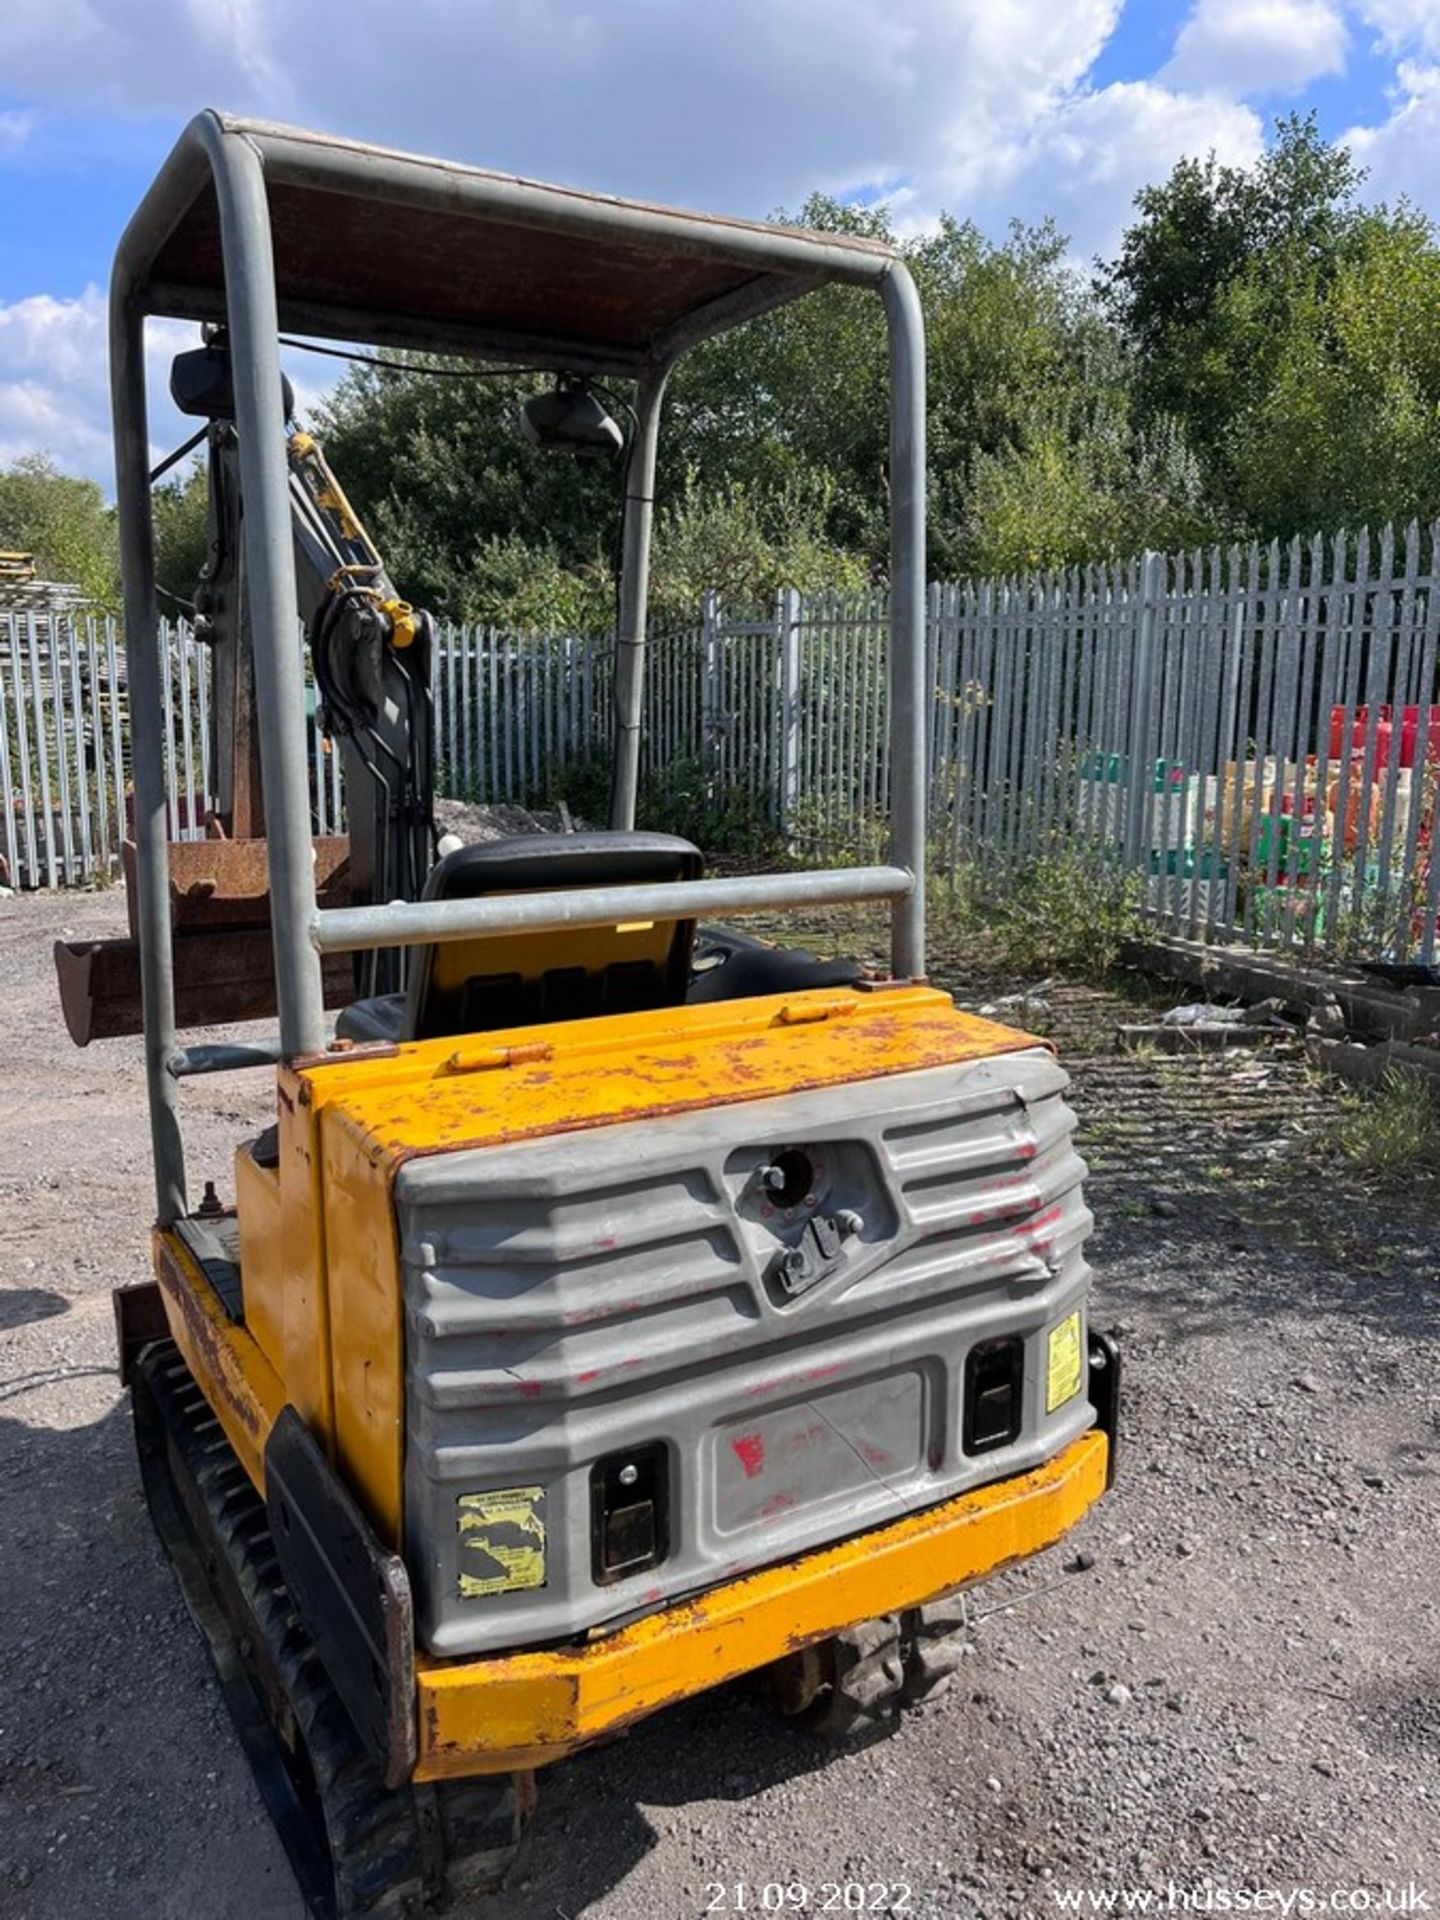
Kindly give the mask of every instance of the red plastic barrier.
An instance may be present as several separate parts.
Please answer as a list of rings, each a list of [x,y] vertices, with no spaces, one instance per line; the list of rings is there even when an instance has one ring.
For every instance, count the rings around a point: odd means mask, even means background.
[[[1374,752],[1374,766],[1377,774],[1388,769],[1393,748],[1394,728],[1392,708],[1387,704],[1376,709]],[[1417,704],[1402,709],[1400,729],[1399,766],[1412,769],[1416,764],[1421,710]],[[1367,706],[1354,709],[1351,727],[1350,754],[1358,757],[1364,753],[1370,728],[1370,712]],[[1426,739],[1422,757],[1430,761],[1440,761],[1440,704],[1427,708]],[[1329,753],[1332,760],[1344,757],[1344,707],[1334,707],[1331,714]]]
[[[1400,764],[1403,768],[1417,765],[1417,742],[1420,726],[1420,710],[1418,706],[1407,706],[1402,714],[1401,749]],[[1419,756],[1426,761],[1440,761],[1440,706],[1430,706],[1428,710],[1425,744]]]

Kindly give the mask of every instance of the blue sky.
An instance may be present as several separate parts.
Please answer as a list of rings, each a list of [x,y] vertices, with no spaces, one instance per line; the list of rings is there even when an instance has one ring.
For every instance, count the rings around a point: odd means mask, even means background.
[[[1137,187],[1165,175],[1180,154],[1211,151],[1238,163],[1256,156],[1277,113],[1314,108],[1327,135],[1349,140],[1370,172],[1374,197],[1407,196],[1440,217],[1440,0],[405,0],[307,0],[8,0],[0,47],[0,464],[37,449],[109,485],[103,290],[117,235],[188,113],[208,103],[601,188],[755,215],[798,204],[811,189],[892,201],[903,224],[923,227],[943,207],[999,233],[1011,217],[1056,216],[1082,260],[1113,248]],[[189,331],[160,326],[154,344],[156,371]],[[157,415],[157,449],[179,427]],[[310,362],[303,383],[327,377]]]

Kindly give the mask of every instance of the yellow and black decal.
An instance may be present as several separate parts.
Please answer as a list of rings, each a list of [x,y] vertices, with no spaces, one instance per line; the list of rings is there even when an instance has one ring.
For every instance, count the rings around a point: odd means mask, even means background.
[[[546,1533],[544,1515],[545,1489],[533,1486],[463,1494],[458,1499],[459,1562],[458,1589],[461,1598],[479,1598],[503,1593],[543,1588],[546,1584]]]
[[[1047,1342],[1046,1386],[1046,1411],[1049,1415],[1079,1392],[1082,1375],[1082,1358],[1079,1311],[1072,1313],[1050,1330]]]

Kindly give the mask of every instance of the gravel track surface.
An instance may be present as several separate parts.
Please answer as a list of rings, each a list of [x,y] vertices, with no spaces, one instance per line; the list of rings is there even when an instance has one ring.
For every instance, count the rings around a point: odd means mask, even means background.
[[[1127,1379],[1120,1486],[1063,1547],[978,1591],[972,1650],[959,1682],[877,1747],[836,1757],[807,1743],[739,1687],[679,1709],[542,1778],[540,1809],[513,1888],[487,1911],[519,1920],[651,1920],[762,1907],[766,1885],[809,1889],[809,1911],[844,1911],[836,1883],[864,1886],[863,1903],[931,1916],[1056,1914],[1058,1890],[1107,1887],[1346,1888],[1417,1882],[1440,1911],[1440,1454],[1440,1250],[1433,1190],[1374,1197],[1320,1154],[1331,1095],[1284,1053],[1154,1061],[1116,1055],[1112,1028],[1130,1010],[1111,994],[1059,987],[1035,1010],[1072,1068],[1096,1215],[1097,1323],[1121,1328]],[[136,1042],[72,1049],[59,1018],[49,955],[52,939],[119,932],[124,902],[117,893],[0,900],[0,963],[8,983],[0,1147],[0,1914],[19,1920],[302,1920],[300,1906],[143,1507],[113,1356],[110,1288],[143,1277],[151,1176]],[[194,1178],[227,1181],[232,1144],[266,1118],[259,1076],[229,1076],[186,1087]]]

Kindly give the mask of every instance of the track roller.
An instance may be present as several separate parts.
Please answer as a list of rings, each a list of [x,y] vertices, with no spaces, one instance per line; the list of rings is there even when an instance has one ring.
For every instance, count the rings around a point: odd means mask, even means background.
[[[956,1592],[907,1611],[902,1616],[901,1634],[904,1668],[903,1703],[908,1706],[918,1705],[942,1692],[960,1666],[969,1648],[969,1616],[965,1593]]]

